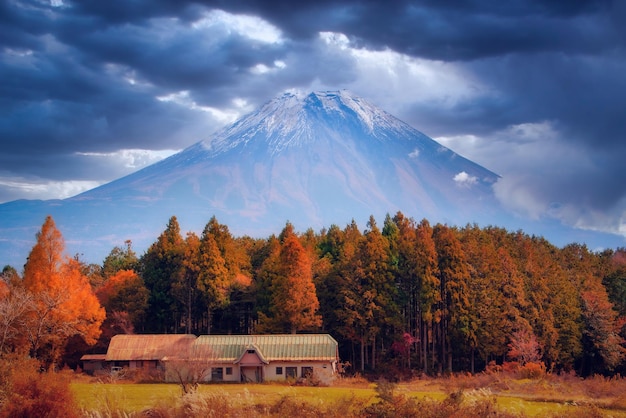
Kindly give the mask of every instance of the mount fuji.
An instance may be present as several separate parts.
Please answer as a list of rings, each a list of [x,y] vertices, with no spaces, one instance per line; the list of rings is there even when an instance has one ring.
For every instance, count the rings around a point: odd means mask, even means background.
[[[300,232],[310,227],[316,230],[336,224],[342,227],[354,219],[362,229],[371,214],[381,223],[386,215],[400,211],[413,218],[458,225],[473,223],[511,227],[512,217],[500,207],[491,187],[500,179],[497,174],[459,155],[381,109],[345,90],[304,95],[285,93],[207,139],[144,169],[68,199],[44,201],[15,201],[0,205],[0,265],[22,266],[46,215],[51,214],[65,239],[69,254],[82,254],[82,260],[99,264],[113,248],[130,239],[139,253],[146,249],[164,229],[170,216],[177,216],[183,231],[200,232],[213,214],[236,235],[266,237],[281,230],[288,220]]]

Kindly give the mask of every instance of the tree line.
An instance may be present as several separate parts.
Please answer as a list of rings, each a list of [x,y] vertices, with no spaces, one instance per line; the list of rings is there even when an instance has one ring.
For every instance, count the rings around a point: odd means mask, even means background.
[[[280,234],[266,238],[236,237],[213,216],[199,236],[191,231],[183,235],[175,216],[156,240],[140,257],[133,251],[131,241],[113,249],[100,266],[85,264],[77,258],[63,258],[64,245],[51,217],[46,219],[21,276],[7,265],[0,286],[0,351],[25,351],[52,364],[60,361],[72,364],[84,351],[104,352],[111,337],[118,333],[170,333],[223,334],[323,332],[332,334],[340,344],[340,359],[350,363],[354,371],[399,374],[422,373],[477,372],[507,362],[538,365],[554,372],[575,372],[582,375],[623,373],[626,363],[626,249],[593,251],[577,243],[558,248],[543,238],[495,227],[457,227],[414,220],[400,213],[386,216],[381,228],[372,216],[362,231],[354,221],[342,228],[334,224],[320,231],[296,232],[288,221]]]

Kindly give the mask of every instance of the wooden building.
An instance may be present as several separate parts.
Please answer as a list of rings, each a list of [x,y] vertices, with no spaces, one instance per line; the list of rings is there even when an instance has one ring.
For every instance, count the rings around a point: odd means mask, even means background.
[[[117,335],[112,338],[104,359],[105,368],[111,369],[126,368],[131,370],[162,371],[165,381],[176,381],[182,378],[206,382],[252,382],[275,381],[291,379],[296,380],[310,378],[326,384],[330,383],[336,375],[339,358],[337,341],[327,334],[236,335],[205,335],[199,336],[184,334],[157,335]],[[83,368],[87,370],[103,368],[101,356],[83,356]],[[97,360],[101,365],[90,364]]]
[[[141,335],[135,334],[131,335],[127,334],[121,334],[113,337],[110,342],[105,358],[106,361],[110,367],[121,368],[127,368],[131,370],[140,369],[147,371],[158,370],[164,370],[164,360],[168,358],[178,357],[187,353],[197,337],[192,334],[161,334]]]
[[[338,344],[329,334],[282,334],[280,335],[205,335],[198,337],[192,346],[191,357],[194,361],[205,362],[210,365],[211,373],[207,375],[208,381],[243,382],[256,382],[306,378],[311,377],[328,384],[335,376],[337,371],[338,355]]]

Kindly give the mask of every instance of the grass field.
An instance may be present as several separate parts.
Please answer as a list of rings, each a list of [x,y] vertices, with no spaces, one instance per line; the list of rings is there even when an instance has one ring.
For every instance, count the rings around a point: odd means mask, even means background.
[[[302,399],[312,403],[323,402],[332,402],[345,398],[355,396],[367,402],[374,398],[376,394],[373,388],[323,387],[310,387],[263,384],[208,384],[199,386],[198,393],[203,394],[215,394],[226,397],[241,404],[271,404],[286,396]],[[175,403],[182,395],[181,386],[174,384],[133,384],[73,383],[71,387],[81,407],[88,410],[97,410],[107,405],[115,405],[126,411],[140,411],[162,403]]]
[[[401,383],[395,386],[393,394],[416,399],[429,398],[440,402],[456,391],[462,394],[464,403],[469,404],[482,400],[495,400],[496,410],[513,415],[534,417],[547,416],[584,417],[583,409],[591,405],[601,406],[600,415],[609,417],[626,417],[626,410],[621,406],[620,388],[608,386],[594,389],[604,391],[604,396],[586,394],[572,385],[564,385],[546,381],[517,380],[507,381],[505,386],[496,392],[488,387],[471,387],[482,385],[467,379],[434,379]],[[278,384],[208,384],[198,386],[197,395],[227,402],[231,406],[260,410],[267,409],[285,399],[307,403],[321,411],[349,401],[353,410],[355,405],[362,407],[379,401],[375,384],[360,380],[346,380],[329,387],[290,386]],[[97,383],[76,381],[71,386],[80,407],[85,411],[100,411],[100,417],[103,411],[123,411],[131,413],[159,407],[169,407],[179,404],[183,394],[180,386],[173,384]],[[601,380],[600,385],[607,383]]]

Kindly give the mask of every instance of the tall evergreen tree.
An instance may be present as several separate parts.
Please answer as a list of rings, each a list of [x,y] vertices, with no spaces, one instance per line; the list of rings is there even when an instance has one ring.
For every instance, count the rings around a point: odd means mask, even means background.
[[[228,305],[232,279],[230,275],[224,259],[216,241],[208,225],[204,231],[201,238],[198,256],[199,260],[197,265],[198,269],[198,279],[197,277],[198,288],[204,297],[207,309],[207,333],[211,334],[214,309],[222,308]]]
[[[132,247],[132,241],[126,239],[125,243],[127,247],[123,248],[116,245],[103,262],[102,272],[105,278],[109,277],[123,270],[138,270],[138,258]]]
[[[405,217],[401,212],[397,212],[393,219],[396,232],[385,235],[389,237],[394,236],[397,261],[395,264],[395,272],[399,290],[398,301],[402,314],[404,331],[408,333],[414,341],[419,341],[421,336],[421,325],[419,315],[419,281],[418,260],[416,252],[417,241],[416,234],[416,226],[413,220]],[[408,347],[408,367],[411,368],[410,359],[410,347]]]
[[[149,332],[158,332],[163,333],[176,332],[182,310],[172,292],[172,283],[179,281],[184,272],[183,262],[185,245],[180,232],[180,228],[176,216],[171,216],[166,228],[158,238],[156,242],[152,244],[141,259],[141,274],[145,284],[150,293],[145,330]]]
[[[425,373],[429,373],[429,348],[432,368],[435,364],[435,325],[441,322],[441,313],[440,304],[441,300],[439,270],[436,247],[433,235],[433,229],[425,218],[416,228],[416,244],[415,248],[416,268],[416,274],[418,278],[418,312],[421,331],[420,340],[422,365]]]
[[[312,263],[308,253],[302,245],[298,237],[293,230],[293,226],[288,223],[281,233],[281,244],[278,259],[277,273],[273,278],[271,286],[271,295],[270,316],[261,316],[261,325],[271,330],[275,329],[295,333],[299,331],[318,329],[322,324],[321,318],[318,312],[319,306],[312,274]]]
[[[343,306],[341,301],[340,294],[343,287],[342,262],[343,232],[337,225],[333,224],[322,236],[318,247],[320,256],[317,262],[317,266],[314,272],[314,281],[320,305],[320,313],[322,317],[323,325],[323,329],[331,333],[340,328],[340,323],[336,313]]]
[[[433,235],[437,252],[441,299],[441,319],[439,326],[440,369],[443,367],[443,361],[447,363],[448,372],[452,371],[453,347],[468,347],[476,338],[477,322],[471,311],[469,296],[469,272],[465,254],[459,241],[455,229],[439,224],[434,228]]]
[[[349,338],[360,343],[361,351],[361,370],[365,365],[365,351],[371,344],[372,352],[370,366],[376,368],[376,340],[394,333],[394,327],[401,327],[396,300],[397,292],[389,262],[389,252],[388,243],[376,225],[375,219],[371,216],[367,225],[369,229],[359,243],[350,267],[351,277],[348,277],[347,285],[343,293],[345,308],[343,316]]]
[[[196,312],[199,304],[199,298],[198,284],[201,267],[200,266],[200,240],[195,233],[189,232],[184,241],[181,259],[181,270],[179,274],[174,277],[171,286],[171,292],[173,297],[181,309],[181,321],[184,327],[185,333],[193,333],[199,331],[198,322],[198,312]]]

